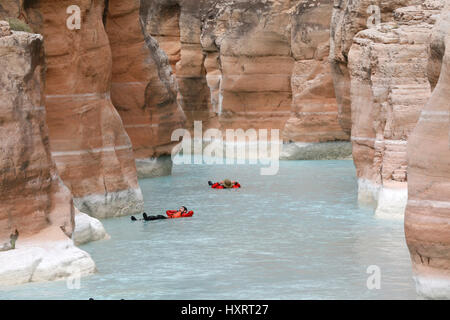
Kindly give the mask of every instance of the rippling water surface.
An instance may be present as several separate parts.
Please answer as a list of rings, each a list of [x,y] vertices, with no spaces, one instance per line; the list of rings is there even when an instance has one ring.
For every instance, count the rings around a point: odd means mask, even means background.
[[[279,174],[275,176],[260,176],[258,166],[245,165],[231,166],[188,165],[175,167],[173,176],[139,181],[144,192],[146,212],[160,215],[167,209],[177,208],[184,205],[196,212],[193,218],[132,223],[128,217],[104,220],[105,227],[112,238],[106,241],[95,242],[82,246],[96,261],[98,274],[81,279],[81,289],[68,290],[65,281],[24,285],[0,292],[0,299],[169,299],[416,299],[409,256],[405,242],[402,221],[388,221],[375,218],[371,209],[358,207],[355,171],[352,161],[290,161],[281,163]],[[207,187],[207,180],[221,180],[227,177],[239,180],[244,188],[237,190],[212,190]],[[380,266],[381,274],[381,290],[368,290],[366,283],[368,277],[367,268],[372,265]]]

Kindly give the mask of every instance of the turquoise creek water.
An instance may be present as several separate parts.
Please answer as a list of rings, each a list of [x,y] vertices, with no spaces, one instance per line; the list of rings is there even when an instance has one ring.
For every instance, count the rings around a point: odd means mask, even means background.
[[[361,208],[357,202],[357,183],[353,161],[281,161],[279,175],[261,177],[258,165],[191,165],[175,166],[172,176],[139,181],[144,192],[146,213],[163,215],[166,209],[175,209],[183,205],[196,212],[192,218],[132,223],[129,217],[104,220],[104,225],[112,239],[87,244],[80,248],[90,253],[97,265],[98,273],[81,279],[81,289],[68,289],[65,281],[46,283],[34,283],[1,290],[0,299],[268,299],[416,299],[409,256],[404,237],[403,221],[376,219],[371,208]],[[207,180],[222,180],[227,177],[240,181],[243,187],[239,190],[213,190],[208,187]],[[381,273],[381,288],[369,290],[366,283],[369,276],[366,269],[373,265],[378,266]]]

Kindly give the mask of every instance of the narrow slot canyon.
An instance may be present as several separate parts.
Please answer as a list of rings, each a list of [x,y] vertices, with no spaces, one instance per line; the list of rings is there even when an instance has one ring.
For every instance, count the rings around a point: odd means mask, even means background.
[[[5,0],[0,3],[0,137],[0,298],[27,298],[43,287],[49,300],[65,292],[64,284],[49,281],[66,279],[78,273],[86,285],[71,298],[85,299],[91,289],[101,298],[158,299],[207,298],[210,290],[214,299],[275,299],[450,299],[450,2],[446,0],[88,0]],[[228,132],[245,134],[242,142],[258,145],[257,159],[241,163],[221,154],[224,149],[239,151],[239,140],[225,141]],[[183,221],[130,222],[130,215],[159,214],[184,205],[196,213]],[[367,269],[371,264],[382,268],[385,289],[371,291],[366,288]],[[239,181],[242,187],[222,196],[207,183],[228,179]],[[261,155],[264,130],[280,136],[265,159]],[[138,268],[146,266],[162,274],[166,268],[180,274],[180,284],[167,275],[156,278],[153,273],[143,275]],[[159,250],[167,237],[179,245],[172,255]],[[114,267],[115,254],[120,266],[136,273],[136,278]],[[96,291],[102,280],[123,279],[123,286],[116,281]],[[277,166],[275,175],[262,175],[263,166]],[[126,297],[116,296],[118,289],[137,290]],[[214,148],[220,159],[209,159],[206,153]],[[188,272],[194,267],[204,271],[201,277]],[[150,248],[140,256],[138,242]],[[207,270],[208,261],[217,271]]]

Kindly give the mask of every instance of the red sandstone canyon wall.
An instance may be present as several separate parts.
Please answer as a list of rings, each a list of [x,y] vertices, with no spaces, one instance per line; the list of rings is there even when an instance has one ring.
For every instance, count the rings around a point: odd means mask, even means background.
[[[44,78],[45,69],[43,39],[41,35],[22,32],[11,32],[6,21],[0,21],[0,144],[0,285],[14,285],[28,282],[56,280],[68,277],[76,273],[81,276],[95,272],[95,264],[87,253],[75,247],[70,238],[74,230],[74,208],[71,194],[58,175],[51,153],[47,126],[45,121],[46,115],[44,92],[45,83]],[[10,236],[17,230],[18,238],[13,248],[9,242]]]
[[[350,83],[350,74],[347,66],[348,62],[348,54],[353,43],[354,36],[360,31],[367,29],[368,21],[372,23],[376,22],[373,17],[373,10],[369,10],[371,5],[375,5],[379,8],[380,18],[380,22],[388,22],[393,20],[393,11],[397,8],[412,5],[421,4],[423,0],[398,0],[386,1],[378,0],[374,1],[370,0],[335,0],[331,23],[330,60],[332,67],[332,72],[339,110],[339,119],[343,129],[350,133],[352,125],[351,112]]]
[[[430,81],[433,85],[438,80],[433,92],[431,98],[421,112],[419,122],[411,134],[408,144],[408,202],[405,218],[405,233],[413,264],[417,289],[418,293],[426,297],[437,298],[450,298],[450,292],[450,125],[450,4],[448,1],[433,31],[431,48],[433,52],[430,62],[429,71]]]
[[[154,1],[143,1],[143,18],[148,36],[153,38],[168,58],[172,70],[176,77],[178,88],[178,99],[187,118],[186,127],[192,129],[193,121],[202,121],[205,128],[216,125],[216,114],[211,110],[210,91],[207,84],[205,58],[201,44],[201,36],[202,24],[205,17],[205,12],[215,1],[207,0],[158,0]]]
[[[162,48],[170,55],[171,49],[167,46],[162,46],[165,42],[158,43],[157,38],[153,38],[150,32],[148,17],[150,9],[139,0],[125,1],[112,0],[108,2],[106,24],[106,30],[109,38],[112,54],[112,75],[111,98],[122,119],[126,130],[131,140],[139,176],[147,177],[171,174],[172,165],[169,157],[176,142],[171,142],[171,133],[176,129],[185,127],[185,117],[182,108],[182,99],[178,100],[178,86],[170,65],[174,66],[173,62],[174,58],[168,59]],[[163,14],[163,21],[168,18]],[[175,49],[175,55],[180,52]]]
[[[219,98],[214,99],[216,104],[214,108],[218,114],[220,123],[223,128],[275,128],[282,129],[290,114],[292,97],[291,84],[291,77],[294,61],[291,55],[290,39],[291,35],[289,27],[292,7],[289,1],[254,1],[240,2],[224,1],[217,4],[208,15],[202,34],[202,44],[210,65],[209,69],[215,73],[215,78],[210,79],[210,87],[218,87],[213,83],[219,76]],[[215,60],[215,65],[211,63]]]
[[[284,129],[285,140],[305,142],[322,142],[340,140],[349,140],[349,136],[342,130],[338,121],[337,104],[332,80],[330,63],[328,62],[330,25],[333,1],[323,1],[319,3],[315,1],[300,2],[295,9],[295,14],[292,15],[292,28],[291,41],[292,53],[295,60],[291,83],[293,99],[292,104],[292,114]]]
[[[121,119],[111,101],[110,95],[112,59],[109,41],[103,25],[104,1],[97,0],[85,1],[60,1],[40,0],[32,3],[26,10],[30,23],[36,32],[44,34],[47,68],[46,83],[46,108],[52,154],[62,179],[72,192],[76,206],[82,211],[96,217],[102,218],[134,213],[142,210],[143,201],[141,191],[138,184],[132,146]],[[78,5],[81,10],[81,28],[77,30],[69,30],[66,25],[67,9],[70,5]]]
[[[353,155],[359,181],[359,200],[378,202],[377,215],[403,215],[407,197],[407,149],[408,137],[417,124],[421,111],[432,94],[427,74],[430,38],[436,15],[440,14],[441,4],[431,5],[411,6],[397,9],[393,11],[394,20],[360,32],[354,38],[354,42],[348,55],[351,84],[350,94],[351,102]]]
[[[284,146],[282,157],[288,159],[294,159],[337,158],[351,155],[351,149],[349,144],[342,141],[348,141],[350,137],[348,133],[344,131],[339,122],[338,115],[338,108],[333,83],[330,64],[328,60],[330,36],[330,25],[333,6],[333,1],[300,1],[291,17],[291,45],[292,55],[295,60],[291,78],[292,100],[291,114],[283,129],[283,140],[291,143]]]
[[[0,76],[0,102],[1,122],[0,131],[2,151],[0,155],[1,172],[0,197],[0,241],[9,240],[9,235],[16,229],[20,230],[21,236],[31,235],[51,225],[62,228],[69,237],[72,233],[74,226],[74,212],[71,195],[60,179],[51,156],[48,135],[48,131],[45,121],[45,111],[43,95],[45,66],[42,36],[25,33],[11,35],[7,30],[0,34],[0,67],[1,71]]]

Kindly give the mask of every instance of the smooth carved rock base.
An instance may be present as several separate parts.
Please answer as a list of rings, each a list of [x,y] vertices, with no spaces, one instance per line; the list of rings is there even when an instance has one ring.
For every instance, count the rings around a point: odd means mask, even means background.
[[[0,286],[9,286],[22,284],[30,282],[36,282],[62,280],[71,277],[85,276],[94,273],[96,270],[95,264],[89,254],[76,247],[72,240],[68,239],[60,229],[52,227],[43,230],[38,234],[26,239],[21,239],[17,242],[16,249],[4,252],[0,252]]]
[[[352,151],[352,147],[350,142],[340,141],[335,142],[311,143],[293,143],[283,144],[281,153],[280,160],[328,160],[351,159]]]
[[[131,189],[114,192],[108,192],[105,194],[92,194],[84,197],[74,198],[74,205],[82,212],[84,212],[95,218],[100,219],[123,216],[135,213],[141,213],[143,210],[143,196],[140,188],[138,189]]]
[[[156,158],[140,159],[136,159],[136,166],[138,174],[138,178],[142,179],[145,178],[151,178],[156,177],[167,176],[172,174],[172,160],[170,156],[164,156],[162,157]]]
[[[77,212],[75,216],[75,229],[73,234],[72,239],[76,245],[86,244],[90,242],[102,240],[110,238],[101,222],[99,220],[89,216],[89,215],[79,212]]]

